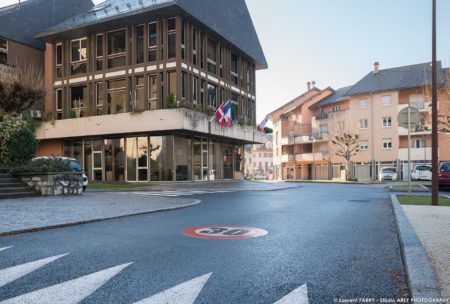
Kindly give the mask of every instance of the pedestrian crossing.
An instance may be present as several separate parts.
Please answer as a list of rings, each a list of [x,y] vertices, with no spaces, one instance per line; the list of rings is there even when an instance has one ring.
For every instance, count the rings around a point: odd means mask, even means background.
[[[127,268],[133,264],[133,262],[129,262],[98,271],[93,273],[24,294],[8,299],[2,300],[0,295],[0,304],[21,304],[25,303],[42,304],[54,303],[63,304],[75,304],[81,302],[98,290],[109,281],[120,274]],[[166,290],[133,303],[136,304],[194,304],[203,289],[213,275],[212,272],[194,278]],[[0,288],[6,288],[8,284],[31,273],[32,272],[60,259],[71,257],[66,253],[59,255],[45,258],[0,270]],[[309,304],[306,283],[273,304]],[[0,252],[9,249],[14,247],[0,248]]]
[[[171,197],[188,196],[207,194],[226,193],[231,192],[232,191],[220,190],[168,190],[166,191],[149,191],[135,192],[131,192],[131,194],[145,196]],[[125,193],[125,192],[121,194],[130,194],[130,192]]]

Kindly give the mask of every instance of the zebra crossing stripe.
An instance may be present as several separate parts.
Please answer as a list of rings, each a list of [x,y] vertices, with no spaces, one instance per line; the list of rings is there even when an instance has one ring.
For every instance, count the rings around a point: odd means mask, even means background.
[[[169,289],[151,297],[140,301],[134,304],[168,304],[166,303],[175,304],[193,304],[208,280],[212,273],[209,273],[186,282]]]
[[[47,258],[12,267],[0,270],[0,287],[1,287],[9,283],[30,273],[68,254],[64,254]]]
[[[305,284],[290,293],[278,301],[273,304],[309,304],[308,297],[307,289],[307,285]]]
[[[81,302],[83,300],[132,263],[125,264],[113,267],[75,279],[59,284],[42,289],[23,295],[0,302],[0,304],[22,304],[26,303],[41,304],[57,303],[60,304],[73,304]]]
[[[13,246],[8,246],[10,247],[6,247],[0,248],[0,252],[8,249],[13,248]]]

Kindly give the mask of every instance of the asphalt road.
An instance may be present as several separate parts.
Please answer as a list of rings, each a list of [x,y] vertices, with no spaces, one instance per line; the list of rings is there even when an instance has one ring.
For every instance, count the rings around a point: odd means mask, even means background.
[[[305,303],[306,288],[309,303],[330,303],[361,298],[373,299],[376,304],[382,299],[395,299],[407,295],[407,291],[392,208],[388,200],[389,194],[379,187],[359,185],[310,184],[298,188],[269,192],[237,192],[197,195],[189,197],[201,199],[203,204],[186,209],[150,215],[133,217],[34,233],[0,238],[0,303],[134,303],[146,299],[143,303],[194,303],[227,303]],[[265,229],[269,234],[257,238],[239,239],[203,239],[186,236],[181,232],[190,227],[219,225],[247,226]],[[52,257],[37,264],[27,263]]]

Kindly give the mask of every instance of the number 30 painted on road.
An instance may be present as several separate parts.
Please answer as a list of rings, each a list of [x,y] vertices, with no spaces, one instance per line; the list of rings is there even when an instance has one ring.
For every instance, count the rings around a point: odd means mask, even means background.
[[[236,239],[251,238],[263,236],[267,234],[267,231],[259,228],[248,227],[242,226],[201,226],[199,227],[195,227],[184,230],[183,233],[188,236],[199,238],[216,239]]]

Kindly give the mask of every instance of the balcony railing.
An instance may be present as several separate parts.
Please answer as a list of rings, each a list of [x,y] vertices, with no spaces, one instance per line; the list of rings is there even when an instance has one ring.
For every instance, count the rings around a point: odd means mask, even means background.
[[[327,119],[329,118],[329,114],[327,113],[319,113],[319,114],[315,116],[316,120],[322,120]]]
[[[431,160],[432,152],[432,148],[430,147],[424,147],[422,148],[411,148],[411,160],[421,160],[419,161]],[[399,159],[404,161],[408,160],[408,148],[400,148],[398,152],[398,157]]]
[[[295,155],[293,154],[283,154],[282,157],[282,162],[287,162],[296,160],[295,159]]]
[[[297,161],[318,161],[327,160],[328,158],[328,152],[316,152],[314,153],[310,153],[296,154],[295,159]]]

